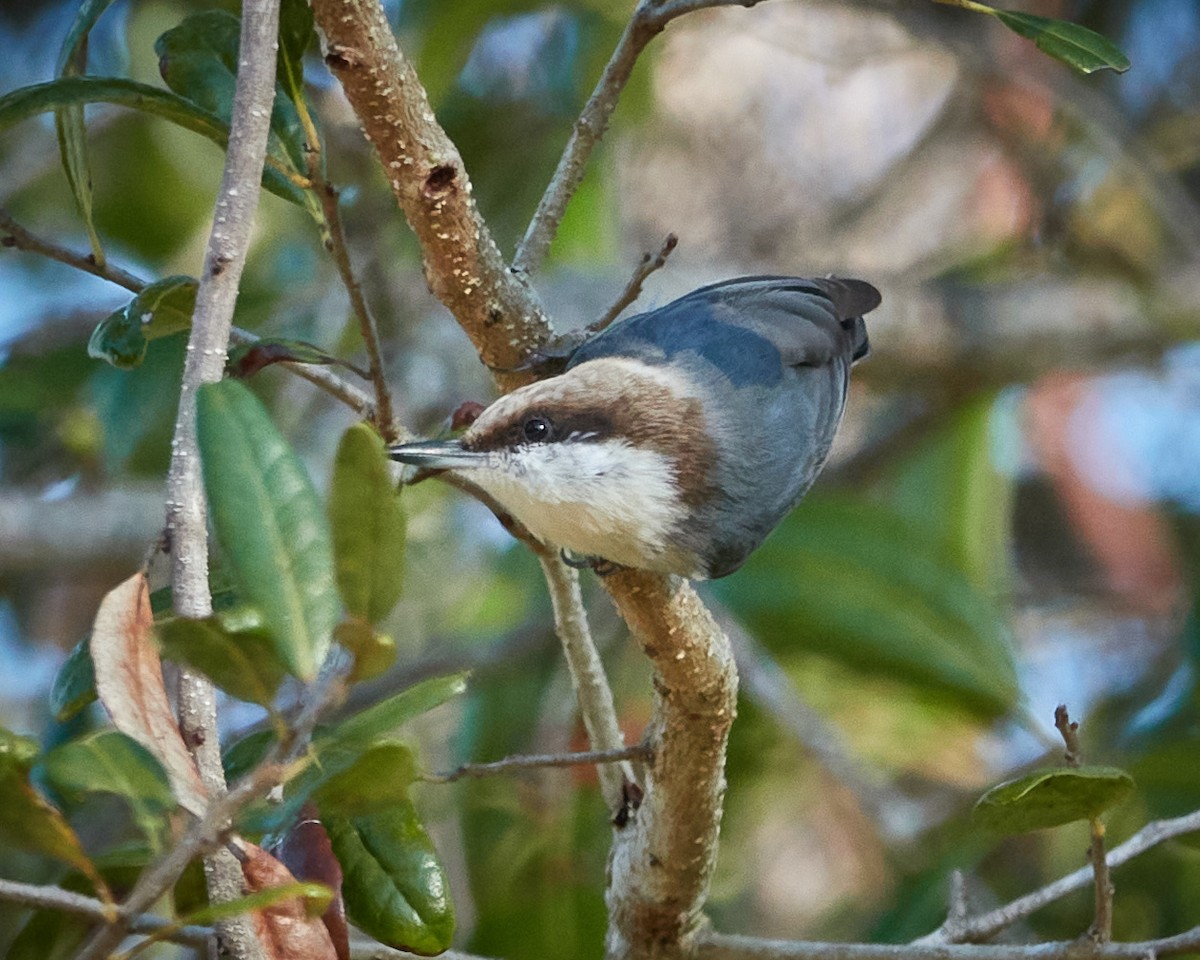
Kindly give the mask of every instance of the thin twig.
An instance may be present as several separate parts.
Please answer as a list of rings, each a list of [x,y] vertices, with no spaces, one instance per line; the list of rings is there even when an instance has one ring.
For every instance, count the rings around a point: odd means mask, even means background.
[[[534,755],[516,755],[492,762],[463,764],[451,772],[424,775],[422,779],[427,782],[440,784],[453,782],[465,778],[481,778],[518,770],[541,768],[553,768],[609,764],[632,760],[648,761],[653,756],[650,747],[644,743],[615,750],[578,752],[562,754]]]
[[[319,142],[309,144],[309,173],[323,210],[328,230],[325,245],[332,257],[349,298],[352,311],[356,317],[369,359],[369,374],[375,393],[374,422],[384,440],[390,443],[396,442],[401,434],[395,426],[392,401],[384,370],[377,324],[368,306],[359,281],[352,266],[339,211],[339,195],[335,187],[324,178],[320,168]],[[316,136],[309,117],[307,127],[311,129],[308,136]]]
[[[987,913],[953,923],[948,921],[937,930],[914,941],[913,945],[929,945],[977,941],[986,939],[1066,895],[1085,887],[1095,879],[1092,867],[1087,866]],[[1177,818],[1152,822],[1106,855],[1106,862],[1110,870],[1123,864],[1169,839],[1200,831],[1200,809]]]
[[[1062,738],[1065,747],[1064,760],[1069,767],[1078,767],[1081,762],[1082,754],[1079,746],[1078,735],[1078,723],[1070,720],[1066,705],[1061,704],[1056,707],[1054,716],[1055,726]]]
[[[0,245],[40,255],[117,284],[134,293],[138,293],[148,284],[136,276],[107,262],[103,265],[98,265],[91,255],[78,254],[38,237],[14,221],[9,211],[0,207]]]
[[[621,95],[643,50],[674,18],[699,9],[726,5],[753,6],[759,0],[688,0],[672,2],[661,0],[640,0],[591,95],[575,123],[564,152],[518,247],[513,260],[513,270],[528,275],[535,273],[544,261],[560,225],[568,204],[582,180],[590,157],[606,131]]]
[[[621,312],[637,300],[641,293],[644,282],[652,274],[664,266],[667,259],[677,246],[678,238],[676,234],[670,232],[665,239],[657,255],[648,252],[644,254],[621,295],[600,319],[589,325],[586,329],[587,336],[594,335],[605,329],[615,321]]]
[[[1091,840],[1088,855],[1092,864],[1094,879],[1094,920],[1090,933],[1094,941],[1099,944],[1105,944],[1111,941],[1113,903],[1115,890],[1110,878],[1105,849],[1105,826],[1099,818],[1094,817],[1090,819]]]
[[[0,900],[11,902],[38,909],[51,909],[107,923],[110,918],[110,908],[100,900],[54,886],[29,884],[0,878]],[[174,921],[163,917],[144,914],[128,918],[128,930],[133,933],[156,933],[166,928],[174,926]],[[213,933],[212,928],[199,926],[185,926],[173,930],[167,938],[172,941],[197,946],[204,946]]]
[[[1200,925],[1177,935],[1149,941],[1082,945],[1078,940],[1027,944],[979,944],[905,945],[788,941],[702,932],[689,956],[695,960],[1081,960],[1144,960],[1149,956],[1162,956],[1193,952],[1200,948]]]
[[[535,550],[547,584],[554,612],[556,633],[561,643],[579,710],[593,750],[600,752],[619,751],[625,747],[625,740],[617,716],[612,692],[601,660],[593,640],[582,600],[577,571],[569,567],[556,555],[538,546]],[[598,770],[603,795],[611,813],[616,816],[625,802],[625,783],[637,781],[632,768],[627,762],[614,766],[603,766]]]

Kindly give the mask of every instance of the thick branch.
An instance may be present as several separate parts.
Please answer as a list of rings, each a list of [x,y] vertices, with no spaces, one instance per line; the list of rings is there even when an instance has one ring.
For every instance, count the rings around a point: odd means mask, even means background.
[[[616,831],[606,898],[609,910],[608,958],[685,956],[687,941],[698,928],[715,860],[725,786],[724,765],[728,735],[736,710],[737,676],[729,641],[689,584],[680,580],[633,571],[622,571],[605,578],[605,585],[654,666],[655,704],[648,742],[655,758],[646,766],[644,798],[624,829]]]
[[[379,0],[313,0],[313,11],[326,40],[326,61],[342,85],[369,139],[373,142],[398,201],[421,244],[424,255],[426,279],[432,292],[450,309],[487,364],[497,372],[514,369],[549,336],[550,327],[531,291],[510,272],[472,200],[470,182],[458,151],[437,122],[426,95],[412,67],[398,47]],[[527,378],[516,373],[497,373],[503,386],[510,388]]]

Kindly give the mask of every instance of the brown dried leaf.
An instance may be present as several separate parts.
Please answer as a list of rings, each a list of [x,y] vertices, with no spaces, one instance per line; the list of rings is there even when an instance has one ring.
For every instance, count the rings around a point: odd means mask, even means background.
[[[304,898],[292,897],[251,914],[258,939],[268,960],[339,960],[339,955],[321,918],[309,916]],[[259,847],[247,842],[244,846],[245,859],[242,865],[247,894],[282,885],[295,883],[296,879],[282,863]]]
[[[301,811],[299,820],[287,833],[273,852],[298,880],[321,882],[333,892],[333,897],[322,918],[337,953],[338,960],[349,960],[349,935],[341,889],[343,877],[341,867],[334,854],[330,840],[314,805],[307,803]]]
[[[98,696],[117,729],[139,742],[161,763],[169,778],[173,795],[181,806],[197,816],[203,815],[206,804],[206,792],[198,770],[182,739],[165,690],[158,650],[153,638],[153,620],[146,577],[140,571],[109,592],[102,601],[94,623],[90,644]]]

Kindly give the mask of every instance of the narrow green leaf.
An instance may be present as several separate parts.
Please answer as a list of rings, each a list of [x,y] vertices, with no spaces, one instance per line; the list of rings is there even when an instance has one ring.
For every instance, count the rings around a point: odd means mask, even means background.
[[[165,657],[192,667],[207,676],[216,685],[236,698],[269,707],[287,671],[279,656],[272,635],[261,626],[261,617],[249,623],[237,621],[234,615],[223,613],[200,620],[174,618],[162,624],[157,632]]]
[[[35,790],[29,781],[29,771],[37,755],[37,743],[28,738],[18,736],[0,727],[0,845],[9,845],[45,854],[73,866],[98,883],[99,879],[94,867],[84,851],[79,839],[60,812]]]
[[[1129,59],[1118,47],[1105,37],[1079,24],[1025,13],[995,9],[994,15],[1009,28],[1021,36],[1031,40],[1045,53],[1081,72],[1089,74],[1106,68],[1122,74],[1131,67]]]
[[[276,738],[272,729],[264,728],[249,733],[235,741],[223,752],[222,760],[227,780],[233,782],[244,776],[256,767],[267,755]]]
[[[975,805],[973,819],[981,825],[1005,834],[1016,834],[1052,827],[1079,820],[1090,820],[1125,799],[1134,789],[1133,777],[1121,769],[1103,766],[1083,766],[1074,768],[1057,768],[1041,770],[997,786],[987,791]]]
[[[205,137],[225,149],[228,141],[228,123],[217,116],[176,93],[123,78],[76,76],[19,88],[0,98],[0,133],[24,119],[59,109],[91,103],[109,103],[157,116]],[[274,194],[297,205],[308,207],[307,192],[300,189],[277,169],[268,165],[263,171],[263,185]]]
[[[345,769],[325,778],[312,792],[311,796],[323,813],[330,812],[345,816],[356,816],[390,808],[408,801],[408,788],[417,776],[416,760],[410,748],[401,742],[391,741],[371,746]]]
[[[352,618],[338,625],[334,632],[334,640],[354,656],[354,666],[349,676],[350,682],[358,682],[378,676],[385,672],[394,664],[397,654],[395,642],[390,636],[377,632],[366,622],[357,618]]]
[[[410,801],[370,815],[350,818],[332,816],[324,819],[334,850],[344,872],[343,891],[348,916],[358,927],[387,945],[425,955],[439,954],[449,947],[454,932],[454,912],[447,879],[431,842]]]
[[[303,57],[315,40],[314,17],[307,0],[282,0],[280,8],[279,43],[277,66],[277,78],[279,84],[293,102],[303,99]]]
[[[41,764],[49,780],[62,791],[97,792],[117,795],[127,802],[139,827],[155,849],[166,822],[164,814],[176,806],[166,772],[156,758],[135,740],[116,730],[104,730],[82,739],[65,743],[45,756]]]
[[[56,127],[63,166],[89,236],[94,258],[100,265],[105,262],[104,252],[94,224],[92,205],[92,182],[86,142],[85,114],[82,105],[72,105],[56,111]],[[84,0],[80,4],[74,20],[61,48],[56,72],[61,78],[86,74],[87,58],[87,38],[90,30],[113,0]]]
[[[101,16],[114,0],[81,0],[74,19],[61,47],[56,69],[56,74],[65,75],[71,61],[83,47],[89,33]]]
[[[209,10],[191,15],[159,37],[155,44],[161,75],[172,90],[219,117],[227,124],[230,120],[237,69],[241,21],[231,13],[221,10]],[[272,110],[270,150],[275,156],[286,159],[295,170],[305,172],[304,135],[295,106],[286,96],[277,96]]]
[[[52,686],[50,697],[51,710],[58,722],[65,722],[73,717],[96,699],[95,674],[89,646],[90,637],[86,637],[75,645],[59,669]]]
[[[92,921],[56,910],[47,909],[35,912],[25,924],[6,952],[4,960],[73,960],[92,928]]]
[[[153,810],[160,812],[174,808],[175,802],[165,770],[154,756],[138,742],[117,730],[102,730],[85,738],[65,743],[48,753],[41,762],[49,780],[61,789],[85,792],[100,792],[114,794],[135,802],[143,803]]]
[[[181,919],[180,924],[208,925],[224,919],[266,909],[283,901],[299,897],[305,901],[305,912],[312,916],[320,916],[332,900],[332,890],[320,883],[301,881],[296,881],[266,888],[232,900],[206,906]]]
[[[212,521],[237,580],[240,592],[261,614],[289,671],[304,681],[313,680],[327,652],[333,628],[340,618],[340,604],[334,582],[332,550],[327,522],[311,482],[301,462],[272,423],[265,408],[244,385],[233,380],[202,386],[198,393],[197,430]]]
[[[383,441],[369,425],[359,422],[343,435],[336,455],[330,489],[329,510],[339,590],[349,613],[376,625],[391,611],[402,591],[405,539],[405,517],[392,479]]]
[[[388,735],[404,724],[442,704],[465,691],[468,672],[464,672],[422,681],[338,724],[321,736],[321,741],[331,746],[345,747],[363,747]]]
[[[195,279],[185,276],[170,276],[149,285],[124,306],[111,314],[98,324],[89,339],[88,356],[106,361],[118,368],[127,369],[140,365],[144,358],[149,341],[183,331],[190,328],[198,284]]]

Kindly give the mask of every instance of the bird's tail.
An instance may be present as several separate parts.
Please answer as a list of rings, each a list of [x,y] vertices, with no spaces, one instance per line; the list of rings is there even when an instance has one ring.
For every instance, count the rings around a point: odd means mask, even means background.
[[[853,318],[854,350],[852,354],[852,364],[870,356],[870,345],[865,322],[861,315]]]

